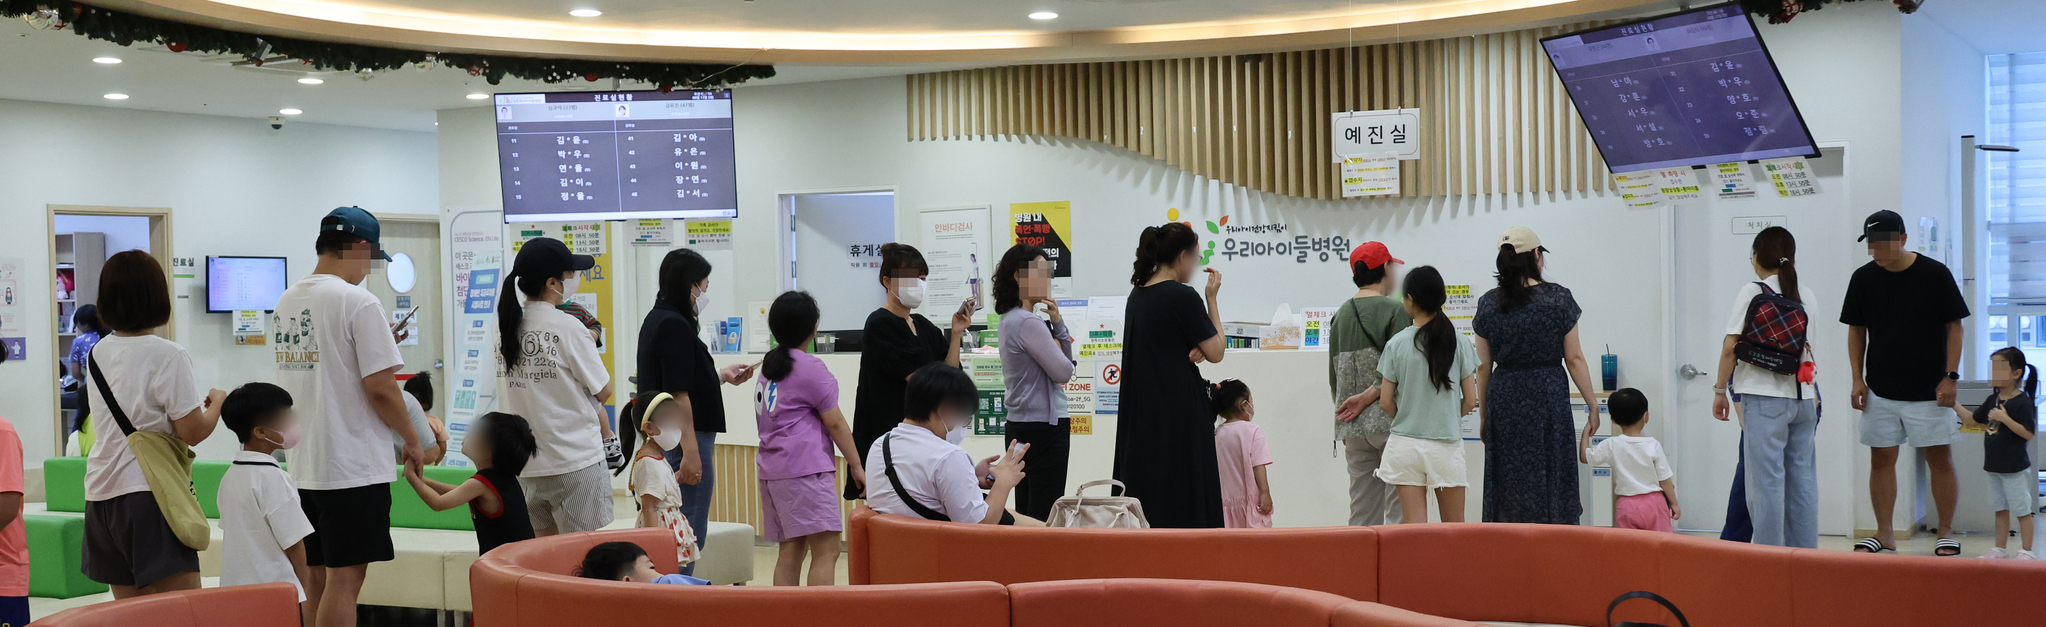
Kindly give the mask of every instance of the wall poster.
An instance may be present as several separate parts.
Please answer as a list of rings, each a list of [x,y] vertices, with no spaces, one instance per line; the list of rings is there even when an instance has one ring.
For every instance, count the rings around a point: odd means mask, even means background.
[[[495,409],[497,375],[494,353],[495,314],[505,262],[504,225],[500,211],[479,211],[456,213],[445,230],[449,235],[449,256],[454,288],[454,302],[461,304],[452,317],[457,332],[448,334],[452,342],[453,370],[448,377],[448,409],[442,413],[449,432],[449,443],[444,465],[465,467],[473,465],[461,452],[460,443],[476,417]]]
[[[926,298],[919,312],[934,321],[947,321],[962,302],[974,295],[973,280],[987,275],[999,258],[998,251],[993,249],[994,229],[991,206],[979,206],[927,209],[920,212],[917,244],[929,267]],[[982,309],[991,307],[986,285],[981,285]]]
[[[1012,228],[1008,244],[1027,243],[1044,248],[1053,266],[1052,287],[1054,296],[1070,295],[1073,265],[1071,241],[1070,201],[1057,201],[1053,202],[1014,203],[1009,206]]]

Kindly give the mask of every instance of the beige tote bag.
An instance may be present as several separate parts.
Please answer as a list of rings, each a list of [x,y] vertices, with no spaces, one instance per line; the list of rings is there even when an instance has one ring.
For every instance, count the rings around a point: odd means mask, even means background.
[[[1046,524],[1051,527],[1099,528],[1116,528],[1137,529],[1150,528],[1139,501],[1136,497],[1112,496],[1088,497],[1083,494],[1088,488],[1105,485],[1118,489],[1124,488],[1123,484],[1114,480],[1100,480],[1086,483],[1080,486],[1074,495],[1062,497],[1054,504]]]

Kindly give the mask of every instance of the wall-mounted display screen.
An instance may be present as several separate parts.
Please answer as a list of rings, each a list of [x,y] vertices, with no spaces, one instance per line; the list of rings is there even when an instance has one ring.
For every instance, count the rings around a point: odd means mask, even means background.
[[[207,312],[214,313],[241,311],[272,311],[289,284],[286,257],[259,257],[209,256],[207,260]]]
[[[1736,4],[1725,4],[1544,39],[1543,47],[1611,171],[1620,172],[1798,156],[1818,157],[1818,149],[1750,18]]]
[[[494,100],[505,221],[509,222],[659,218],[732,217],[737,212],[731,90],[674,90],[667,93],[656,91],[498,94]]]

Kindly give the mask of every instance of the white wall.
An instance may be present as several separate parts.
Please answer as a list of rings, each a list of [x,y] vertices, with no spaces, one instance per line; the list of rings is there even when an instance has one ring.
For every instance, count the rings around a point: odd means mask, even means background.
[[[1010,202],[1072,201],[1075,295],[1122,294],[1129,290],[1130,255],[1141,227],[1163,223],[1170,208],[1199,225],[1228,215],[1230,225],[1287,222],[1290,234],[1386,241],[1396,255],[1414,264],[1436,264],[1451,281],[1484,285],[1491,277],[1494,237],[1510,225],[1530,226],[1554,252],[1547,267],[1550,278],[1572,288],[1584,310],[1582,341],[1593,353],[1609,343],[1621,362],[1620,383],[1647,392],[1667,421],[1709,419],[1665,411],[1670,369],[1663,334],[1673,314],[1663,310],[1665,279],[1664,221],[1657,210],[1628,210],[1612,197],[1532,194],[1380,201],[1312,201],[1248,191],[1192,175],[1154,160],[1096,143],[1040,138],[906,142],[903,81],[900,77],[738,89],[736,95],[740,218],[736,221],[733,281],[713,283],[713,300],[732,303],[772,299],[781,286],[779,195],[826,189],[896,189],[898,237],[911,239],[917,210],[984,203],[995,207],[998,225]],[[1904,191],[1921,183],[1901,176],[1900,15],[1887,4],[1839,5],[1787,25],[1760,27],[1819,141],[1849,143],[1854,161],[1845,183],[1858,206],[1820,222],[1837,226],[1801,232],[1801,270],[1816,283],[1844,289],[1848,273],[1867,259],[1855,241],[1859,217],[1878,209],[1904,209]],[[1280,302],[1299,307],[1332,305],[1352,291],[1343,263],[1269,258],[1228,260],[1218,255],[1212,264],[1227,275],[1221,304],[1225,320],[1264,320]],[[1867,509],[1852,460],[1866,451],[1852,443],[1852,412],[1836,401],[1822,446],[1822,509],[1844,524],[1849,509]],[[443,163],[495,163],[487,109],[442,114]],[[444,205],[494,198],[497,182],[492,171],[457,172],[444,164]],[[1845,362],[1822,355],[1832,389],[1845,394]],[[1845,330],[1829,324],[1818,331],[1823,350],[1839,350]],[[1338,470],[1298,479],[1339,486],[1346,480]],[[1324,447],[1275,452],[1276,456],[1329,457]],[[1294,374],[1315,381],[1324,376],[1315,365]],[[1727,474],[1678,481],[1726,482]],[[445,193],[457,189],[475,190],[457,199]],[[1333,411],[1325,406],[1302,408],[1308,414]],[[1321,419],[1301,427],[1319,433]]]
[[[256,120],[0,100],[0,134],[13,149],[0,151],[0,171],[7,172],[6,192],[0,201],[0,256],[23,258],[29,277],[50,274],[46,205],[53,204],[172,208],[172,253],[190,258],[216,254],[287,256],[294,276],[311,271],[318,218],[337,205],[359,205],[375,213],[433,214],[438,175],[432,134],[301,124],[276,132]],[[0,398],[10,399],[2,412],[19,430],[29,465],[54,453],[55,408],[51,294],[30,291],[24,310],[32,359],[0,365]],[[191,351],[199,384],[225,389],[272,376],[269,348],[232,346],[227,315],[203,314],[203,283],[192,283],[193,298],[178,310],[178,340]],[[202,456],[223,459],[234,449],[232,435],[223,429],[199,449]]]
[[[149,218],[137,216],[59,215],[54,217],[54,234],[64,234],[82,232],[95,232],[104,234],[106,255],[110,256],[116,253],[129,250],[150,251]]]

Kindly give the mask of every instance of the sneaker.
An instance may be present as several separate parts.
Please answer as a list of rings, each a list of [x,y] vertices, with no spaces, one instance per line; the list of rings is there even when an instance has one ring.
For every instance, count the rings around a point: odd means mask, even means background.
[[[2011,559],[2012,555],[2004,548],[2000,547],[1995,547],[1979,557],[1981,559]]]
[[[2021,550],[2014,555],[2010,559],[2027,561],[2036,560],[2037,558],[2031,551]]]

